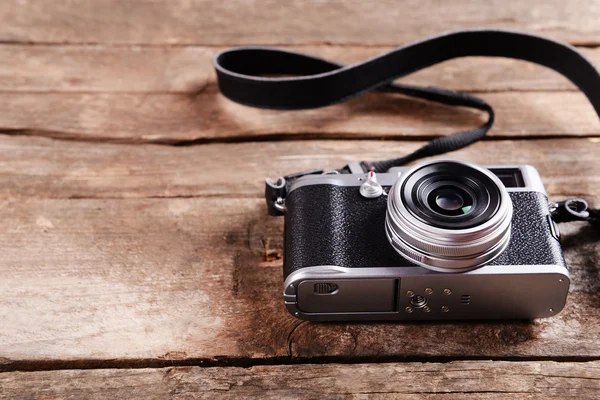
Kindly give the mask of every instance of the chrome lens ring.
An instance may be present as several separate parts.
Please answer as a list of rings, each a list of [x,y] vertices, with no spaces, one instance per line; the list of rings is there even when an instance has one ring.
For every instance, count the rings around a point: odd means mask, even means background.
[[[489,171],[474,164],[460,161],[441,160],[422,163],[402,174],[389,193],[385,228],[389,242],[398,253],[420,265],[433,270],[445,272],[461,272],[476,268],[490,262],[504,251],[510,239],[512,212],[512,203],[507,191],[499,179]],[[431,195],[437,200],[436,193],[456,193],[462,203],[469,203],[469,209],[461,211],[453,206],[440,211],[433,202]],[[464,199],[467,195],[473,198]]]

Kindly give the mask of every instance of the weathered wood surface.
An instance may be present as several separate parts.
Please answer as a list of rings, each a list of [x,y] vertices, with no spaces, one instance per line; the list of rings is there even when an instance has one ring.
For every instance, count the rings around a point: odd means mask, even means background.
[[[93,46],[77,45],[66,46],[44,45],[14,45],[0,45],[0,57],[2,64],[0,71],[0,91],[21,92],[59,92],[196,93],[205,87],[217,84],[212,63],[213,56],[226,47],[177,46],[171,47],[121,46],[97,45]],[[568,80],[552,70],[531,63],[500,58],[468,57],[448,61],[405,77],[401,81],[407,83],[428,86],[435,86],[464,91],[527,91],[576,90]],[[314,45],[289,47],[294,50],[316,55],[346,64],[362,61],[392,49],[385,46],[359,46]],[[600,64],[600,48],[579,48],[596,65]]]
[[[473,2],[466,0],[443,2],[428,0],[397,2],[390,0],[383,1],[339,0],[327,2],[311,1],[282,2],[275,0],[246,1],[236,0],[221,2],[202,0],[181,0],[159,1],[80,0],[74,3],[53,1],[51,8],[48,1],[31,1],[5,0],[0,5],[0,41],[11,42],[143,44],[205,44],[216,45],[265,44],[310,44],[319,43],[377,45],[393,45],[447,30],[480,26],[520,29],[546,34],[575,43],[591,45],[600,43],[600,5],[599,1],[572,0],[567,2],[559,0],[529,2],[496,0],[483,2]]]
[[[469,109],[462,109],[422,102],[391,94],[372,93],[342,104],[315,110],[292,111],[258,110],[234,103],[221,96],[214,86],[196,95],[184,94],[122,94],[16,93],[0,92],[0,132],[7,132],[92,141],[106,140],[128,142],[178,143],[199,140],[275,140],[312,137],[317,138],[429,138],[479,126],[485,121],[483,114]],[[600,136],[598,117],[584,95],[578,92],[503,92],[486,94],[482,96],[495,108],[497,121],[489,135],[498,137],[557,136]]]
[[[383,359],[415,359],[465,357],[507,357],[600,358],[600,310],[597,306],[600,286],[596,265],[600,255],[596,243],[600,238],[592,229],[573,224],[564,228],[566,254],[574,281],[566,309],[556,317],[532,322],[503,321],[482,323],[330,324],[302,323],[286,313],[281,300],[282,220],[266,218],[262,199],[199,198],[195,199],[30,200],[2,202],[0,244],[2,248],[0,299],[2,369],[28,369],[37,367],[115,365],[187,359],[210,363],[229,360],[307,358],[353,361]]]
[[[243,399],[247,398],[278,399],[377,399],[400,398],[410,400],[455,400],[550,399],[597,399],[600,392],[600,362],[585,363],[457,361],[449,363],[400,363],[388,364],[257,366],[248,369],[235,367],[217,368],[184,367],[155,369],[124,369],[70,370],[0,374],[0,399],[62,399],[79,398],[84,394],[86,399],[128,398],[161,399]]]
[[[251,20],[260,14],[244,12],[250,5],[246,2],[208,7],[211,13],[221,17],[219,28],[208,36],[219,46],[161,46],[150,40],[149,29],[166,37],[174,22],[178,33],[188,32],[190,24],[180,23],[207,8],[209,2],[103,2],[82,1],[75,7],[57,1],[49,8],[42,3],[24,3],[10,1],[0,4],[0,16],[6,23],[0,26],[0,42],[5,34],[8,42],[63,42],[61,34],[86,43],[85,34],[99,35],[98,45],[71,45],[67,46],[11,44],[0,45],[0,59],[4,60],[0,78],[0,131],[80,140],[173,143],[195,141],[273,140],[314,136],[334,138],[427,138],[474,127],[484,121],[482,113],[415,101],[392,94],[371,94],[344,104],[317,110],[287,112],[252,109],[235,104],[218,95],[211,59],[231,38],[266,43],[257,37],[227,31],[241,15],[246,21],[241,27],[252,27]],[[506,137],[547,136],[600,136],[600,125],[592,108],[581,93],[575,92],[572,84],[554,72],[532,64],[511,60],[480,58],[468,58],[447,62],[405,78],[403,82],[475,91],[493,105],[498,115],[490,136]],[[360,11],[361,21],[367,23],[369,15],[394,16],[389,28],[398,26],[398,14],[381,12],[387,8],[398,9],[399,16],[411,21],[420,16],[409,14],[427,12],[431,26],[420,25],[419,38],[425,29],[439,31],[442,27],[431,14],[431,8],[445,17],[459,9],[466,19],[452,22],[463,27],[489,14],[502,23],[528,28],[521,19],[534,21],[535,28],[562,38],[572,41],[573,32],[586,32],[587,44],[596,36],[588,29],[600,31],[594,24],[586,25],[600,9],[600,2],[587,2],[580,7],[569,3],[536,5],[516,3],[469,6],[466,2],[413,7],[395,6],[378,2],[367,6],[371,11],[365,13],[360,4],[323,4],[278,3],[277,17],[295,13],[302,7],[323,17],[340,12],[350,18]],[[365,43],[364,38],[375,38],[373,29],[387,29],[381,21],[370,25],[370,35],[361,35],[363,41],[317,42],[306,38],[314,33],[302,30],[293,36],[272,35],[293,48],[348,63],[365,59],[409,40],[401,35],[390,42]],[[152,46],[119,46],[99,38],[114,33],[125,39],[128,33],[147,38]],[[600,63],[600,51],[596,48],[581,48],[593,62]],[[193,30],[195,38],[205,38],[198,29],[210,29],[210,25],[196,24]],[[561,24],[544,26],[537,19],[552,20],[559,17]],[[251,5],[265,18],[264,9],[270,2]],[[22,32],[41,36],[18,39],[21,26],[28,28]],[[103,29],[89,29],[102,21]],[[500,13],[508,13],[514,17],[499,18]],[[343,35],[352,35],[352,30],[342,29]],[[318,11],[325,6],[330,14]],[[138,17],[146,23],[134,24]],[[232,24],[222,24],[226,19],[232,19]],[[104,18],[110,14],[118,18]]]
[[[185,147],[117,145],[58,142],[47,139],[4,138],[1,152],[13,158],[0,165],[3,185],[0,276],[0,318],[4,323],[0,335],[0,353],[6,370],[41,366],[140,365],[175,359],[218,364],[227,360],[277,360],[291,357],[339,360],[414,359],[465,357],[516,357],[599,358],[600,310],[597,306],[600,281],[596,264],[600,258],[599,235],[590,228],[573,223],[563,228],[565,252],[574,281],[566,309],[558,317],[532,322],[442,323],[420,324],[303,324],[286,313],[281,300],[282,219],[267,218],[260,190],[263,173],[296,171],[311,163],[340,166],[361,154],[386,155],[396,151],[382,142],[296,142],[269,143],[265,153],[258,144],[226,144]],[[548,172],[551,195],[560,197],[579,186],[592,199],[598,199],[598,139],[566,139],[560,140],[483,142],[456,155],[492,163],[507,162],[506,153],[516,162],[530,153],[537,155],[528,161]],[[278,154],[273,164],[264,167],[265,154]],[[232,171],[229,181],[217,178],[222,170]],[[119,197],[176,197],[143,199]]]
[[[336,169],[358,160],[378,160],[395,158],[413,151],[426,143],[417,141],[292,141],[213,144],[177,147],[172,146],[87,143],[72,141],[59,141],[46,138],[0,135],[0,198],[104,198],[119,197],[134,198],[157,197],[246,197],[263,198],[265,176],[277,177],[314,168]],[[573,138],[569,139],[503,140],[482,142],[450,154],[453,158],[470,160],[482,164],[531,164],[540,171],[549,194],[553,196],[580,196],[586,198],[600,197],[600,181],[600,138]]]
[[[0,371],[0,398],[164,398],[256,397],[473,399],[598,397],[598,360],[600,356],[600,233],[585,225],[572,223],[562,226],[565,254],[573,280],[566,309],[555,318],[526,322],[318,324],[301,322],[288,315],[281,302],[282,219],[267,218],[262,198],[263,178],[316,167],[340,167],[351,161],[389,158],[415,150],[425,139],[482,124],[482,113],[425,103],[389,94],[370,94],[342,105],[312,111],[286,112],[249,109],[218,96],[211,58],[229,45],[263,44],[284,46],[348,63],[359,61],[415,39],[449,29],[482,26],[529,30],[574,43],[595,63],[600,65],[600,1],[491,2],[364,2],[193,1],[35,1],[9,0],[0,2],[0,170]],[[540,170],[552,199],[578,195],[600,208],[600,123],[586,99],[568,81],[552,71],[523,62],[499,59],[468,58],[448,62],[404,78],[403,82],[471,91],[489,101],[498,112],[492,139],[451,155],[485,164],[530,163]],[[361,361],[397,363],[360,365],[310,364]],[[300,362],[309,364],[263,366]],[[472,361],[483,358],[506,361]]]

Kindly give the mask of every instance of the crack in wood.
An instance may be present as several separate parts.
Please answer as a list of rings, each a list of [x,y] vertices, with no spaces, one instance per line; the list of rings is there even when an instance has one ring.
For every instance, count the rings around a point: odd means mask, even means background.
[[[400,357],[396,356],[362,357],[313,357],[309,358],[299,357],[280,356],[263,358],[236,357],[172,359],[168,360],[158,358],[148,359],[111,360],[107,359],[50,360],[5,360],[6,364],[0,364],[0,374],[19,371],[24,372],[58,371],[65,370],[120,369],[171,368],[179,368],[198,367],[202,368],[225,367],[231,367],[248,368],[264,366],[309,365],[341,364],[345,365],[358,364],[417,363],[434,363],[443,364],[461,361],[525,362],[582,363],[600,361],[600,357],[567,356],[561,357],[480,357],[440,356]],[[569,378],[557,374],[556,378]],[[596,380],[594,377],[589,380]],[[529,374],[533,376],[538,374]]]
[[[133,42],[122,43],[114,42],[88,41],[52,41],[9,39],[0,39],[0,45],[15,46],[20,46],[25,45],[35,47],[98,47],[134,49],[143,48],[189,48],[200,47],[220,49],[228,47],[239,46],[239,42],[225,42],[217,44],[208,42],[189,42],[171,43],[167,42],[161,43]],[[387,47],[392,48],[400,46],[402,43],[391,43],[380,42],[371,44],[359,42],[311,41],[302,41],[291,44],[288,42],[277,42],[269,43],[268,47],[276,47],[286,49],[293,49],[306,46],[325,47],[335,47],[362,48],[366,49]],[[591,49],[600,48],[600,42],[581,40],[572,40],[564,42],[576,47]]]
[[[293,336],[297,329],[302,325],[308,322],[309,321],[300,321],[300,322],[296,324],[290,332],[289,332],[287,341],[288,343],[288,353],[290,357],[290,358],[294,358],[293,351]]]
[[[235,144],[259,142],[308,141],[316,140],[323,141],[374,141],[397,142],[411,142],[428,141],[445,135],[437,135],[425,134],[408,136],[398,135],[373,135],[357,136],[345,133],[319,133],[309,132],[298,134],[288,134],[240,135],[232,137],[208,138],[201,138],[185,140],[149,139],[94,137],[80,133],[22,129],[12,129],[0,128],[0,135],[15,137],[23,136],[28,137],[36,137],[68,142],[115,144],[126,145],[142,145],[146,144],[179,147],[198,146],[210,144]],[[578,139],[600,138],[600,131],[598,134],[572,135],[553,133],[541,135],[531,135],[523,136],[519,135],[485,136],[482,141],[540,140],[549,139],[555,140]]]

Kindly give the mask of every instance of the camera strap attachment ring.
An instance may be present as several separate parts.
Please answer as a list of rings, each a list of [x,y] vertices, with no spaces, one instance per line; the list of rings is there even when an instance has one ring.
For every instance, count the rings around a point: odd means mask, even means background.
[[[586,201],[578,198],[573,198],[562,201],[553,203],[550,206],[550,210],[553,220],[558,223],[564,222],[581,221],[587,221],[595,225],[600,226],[600,210],[590,209]]]
[[[301,172],[288,175],[283,177],[279,177],[275,183],[270,177],[266,178],[265,185],[265,197],[267,204],[269,216],[280,216],[285,214],[285,200],[289,186],[294,180],[306,175],[321,174],[325,171],[322,169],[315,169]]]
[[[284,200],[287,190],[287,180],[283,177],[279,177],[276,182],[273,182],[271,178],[267,177],[265,183],[265,198],[267,203],[268,211],[269,215],[274,216],[279,216],[284,214],[285,210]]]

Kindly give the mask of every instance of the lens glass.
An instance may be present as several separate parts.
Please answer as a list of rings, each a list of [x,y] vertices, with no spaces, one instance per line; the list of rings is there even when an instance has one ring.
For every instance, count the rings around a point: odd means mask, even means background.
[[[464,202],[463,198],[459,194],[448,191],[444,191],[435,196],[435,201],[437,206],[441,208],[445,211],[455,211],[459,209],[463,206]]]
[[[501,192],[497,184],[492,180],[488,174],[464,164],[449,162],[442,162],[426,166],[414,172],[405,180],[402,190],[403,201],[409,212],[426,224],[445,229],[465,229],[477,226],[489,220],[496,212],[500,204]]]
[[[427,203],[432,210],[444,216],[459,216],[467,214],[473,209],[474,201],[473,197],[465,190],[456,186],[442,186],[431,191],[427,197]]]

